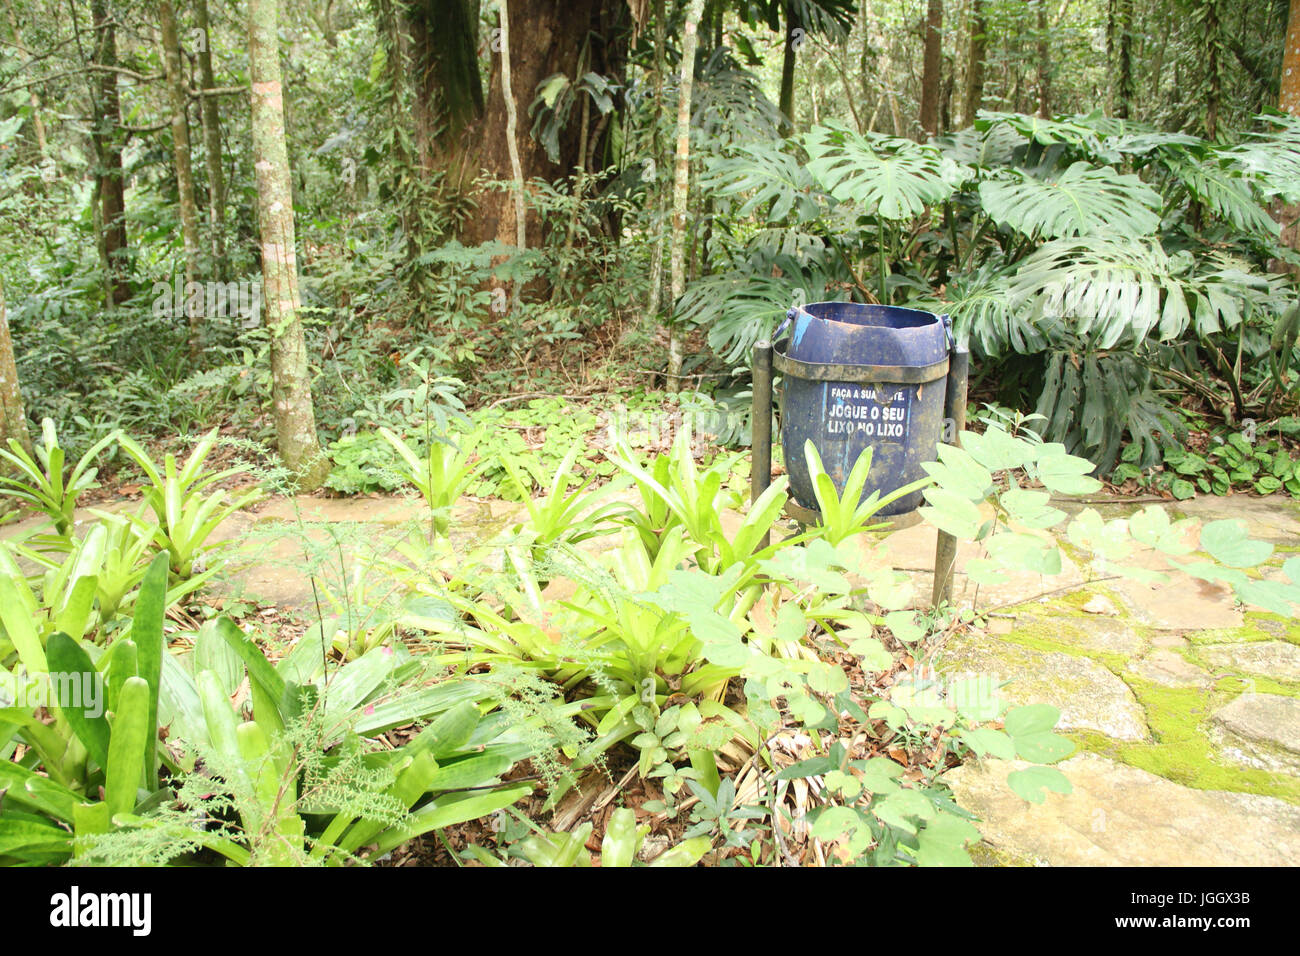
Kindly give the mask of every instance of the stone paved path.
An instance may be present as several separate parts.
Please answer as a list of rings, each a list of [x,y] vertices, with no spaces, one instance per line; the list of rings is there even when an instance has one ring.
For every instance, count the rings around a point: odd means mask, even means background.
[[[1081,570],[1070,563],[1059,578],[1024,578],[979,595],[979,607],[995,610],[987,631],[950,642],[933,655],[940,673],[970,672],[1009,680],[1001,693],[1014,703],[1050,703],[1062,712],[1059,729],[1077,743],[1079,752],[1059,765],[1075,787],[1069,796],[1048,793],[1045,805],[1026,804],[1005,785],[1005,778],[1017,765],[991,760],[965,766],[948,775],[961,804],[980,816],[987,862],[1064,865],[1300,865],[1300,624],[1257,609],[1234,606],[1229,592],[1177,574],[1158,586],[1122,579],[1088,585]],[[1300,549],[1300,509],[1284,498],[1201,498],[1172,506],[1184,516],[1206,521],[1228,518],[1246,521],[1250,535],[1274,542],[1276,563]],[[895,565],[922,569],[932,562],[935,531],[920,525],[895,532],[887,538]],[[968,603],[974,592],[958,573],[954,594]],[[918,593],[929,594],[930,574],[916,570]],[[1124,505],[1102,508],[1107,518],[1125,514]]]

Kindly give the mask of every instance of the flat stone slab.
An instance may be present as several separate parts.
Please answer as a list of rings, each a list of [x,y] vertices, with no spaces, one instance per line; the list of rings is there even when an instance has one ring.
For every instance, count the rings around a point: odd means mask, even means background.
[[[1152,583],[1125,578],[1107,583],[1123,600],[1132,615],[1139,623],[1158,628],[1180,631],[1239,627],[1243,622],[1243,612],[1234,606],[1234,595],[1227,587],[1193,578],[1180,572],[1167,572],[1169,581]]]
[[[1130,656],[1140,653],[1145,645],[1144,639],[1137,631],[1120,620],[1107,616],[1042,616],[1031,614],[1017,614],[1011,633],[1023,629],[1031,629],[1034,634],[1076,650],[1110,653]]]
[[[1300,506],[1285,496],[1256,497],[1248,495],[1233,495],[1227,496],[1199,495],[1195,498],[1170,504],[1170,509],[1206,523],[1225,519],[1245,522],[1250,537],[1293,547],[1300,534]]]
[[[1167,649],[1156,649],[1146,656],[1131,662],[1130,669],[1137,676],[1166,687],[1206,686],[1210,681],[1210,675],[1188,661],[1178,653]]]
[[[1022,762],[986,761],[957,768],[944,776],[953,788],[958,804],[982,818],[977,825],[987,842],[996,849],[1049,866],[1295,866],[1300,860],[1300,807],[1278,798],[1223,791],[1194,790],[1144,771],[1091,754],[1082,754],[1056,765],[1074,785],[1071,795],[1047,793],[1044,805],[1028,804],[1006,785],[1007,773],[1028,766]]]
[[[1131,741],[1145,740],[1148,735],[1144,713],[1126,684],[1102,665],[1092,660],[1060,652],[1043,651],[981,634],[952,642],[941,651],[938,668],[948,674],[970,673],[997,681],[1011,681],[999,693],[1014,705],[1045,703],[1056,707],[1061,713],[1058,729],[1094,730],[1120,740]]]
[[[1203,646],[1200,652],[1207,661],[1218,667],[1282,680],[1300,682],[1300,647],[1285,641],[1278,640],[1247,643]]]
[[[1214,724],[1227,734],[1220,742],[1229,755],[1252,765],[1275,771],[1300,773],[1300,699],[1270,694],[1245,693],[1239,696],[1216,712],[1213,717]]]

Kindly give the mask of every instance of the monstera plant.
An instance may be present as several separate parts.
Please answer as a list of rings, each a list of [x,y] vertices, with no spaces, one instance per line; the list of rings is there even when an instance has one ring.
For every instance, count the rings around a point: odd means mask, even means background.
[[[982,112],[973,127],[923,144],[827,124],[788,140],[738,145],[710,163],[703,179],[718,203],[730,206],[731,234],[715,238],[717,272],[694,283],[678,304],[679,312],[705,329],[711,346],[729,362],[741,361],[791,303],[840,298],[926,308],[951,314],[957,334],[984,361],[1020,354],[1033,359],[1007,367],[1019,400],[1039,406],[1047,437],[1107,468],[1115,460],[1126,432],[1140,444],[1143,462],[1151,463],[1181,429],[1161,389],[1171,383],[1198,390],[1239,417],[1286,386],[1283,375],[1249,393],[1243,381],[1249,369],[1292,365],[1297,322],[1295,283],[1266,271],[1271,260],[1296,261],[1267,210],[1271,200],[1300,200],[1300,120],[1261,116],[1258,131],[1229,146],[1092,114],[1048,120],[1018,114]],[[1202,363],[1226,381],[1227,392],[1220,397],[1196,375]]]

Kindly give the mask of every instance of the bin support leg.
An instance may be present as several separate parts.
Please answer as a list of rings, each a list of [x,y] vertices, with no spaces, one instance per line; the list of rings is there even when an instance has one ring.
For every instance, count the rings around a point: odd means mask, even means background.
[[[772,360],[772,346],[769,340],[761,340],[755,346],[753,354],[752,388],[751,477],[751,503],[755,502],[771,484]],[[769,546],[771,534],[765,534],[758,545],[760,550]]]
[[[946,385],[944,431],[943,440],[951,439],[951,444],[960,445],[960,433],[965,428],[969,367],[969,350],[953,349],[950,355],[950,362]],[[951,535],[940,530],[937,537],[932,598],[932,607],[936,608],[951,599],[953,571],[957,549],[957,540]]]

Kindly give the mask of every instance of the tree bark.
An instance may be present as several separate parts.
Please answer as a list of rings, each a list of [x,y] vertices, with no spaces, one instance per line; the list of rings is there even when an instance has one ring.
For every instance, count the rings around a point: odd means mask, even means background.
[[[304,337],[299,315],[300,306],[295,248],[295,231],[284,117],[278,38],[278,0],[249,0],[249,63],[251,86],[251,124],[263,281],[263,308],[271,335],[272,403],[279,453],[286,467],[295,475],[300,493],[317,489],[328,474],[331,464],[322,452],[317,437]]]
[[[692,89],[698,26],[702,15],[704,0],[691,0],[682,36],[682,54],[676,132],[676,147],[674,167],[673,211],[670,251],[670,309],[675,313],[677,302],[685,290],[685,271],[684,254],[690,172],[690,129]],[[669,345],[668,374],[674,383],[681,373],[684,358],[680,331],[674,314],[669,326]]]
[[[45,128],[40,111],[40,102],[36,87],[29,87],[29,101],[32,111],[32,120],[39,150],[42,155],[46,153],[48,147]],[[13,36],[15,49],[24,60],[28,59],[29,54],[22,41],[19,25],[12,0],[6,0],[6,5],[9,22]]]
[[[779,109],[783,117],[781,129],[782,136],[788,136],[793,133],[795,121],[794,102],[794,81],[797,50],[804,37],[802,24],[799,20],[794,3],[787,0],[784,5],[785,21],[785,28],[781,79],[779,95]]]
[[[652,124],[652,154],[649,166],[643,168],[643,176],[653,170],[653,195],[657,216],[650,271],[650,288],[646,314],[652,319],[658,315],[661,302],[663,270],[664,231],[663,227],[664,193],[660,186],[660,164],[663,157],[660,129],[663,111],[664,75],[666,68],[666,42],[665,0],[655,0],[654,16],[656,21],[655,50],[654,110]]]
[[[200,111],[203,131],[208,192],[209,246],[212,262],[210,272],[216,278],[225,278],[225,239],[224,234],[225,186],[222,152],[220,117],[216,96],[202,96]],[[208,13],[207,0],[196,0],[195,9],[197,26],[203,38],[201,48],[197,51],[202,90],[212,90],[216,87],[211,56],[211,34]]]
[[[1279,108],[1292,117],[1300,118],[1300,0],[1291,0],[1279,84]],[[1281,207],[1280,218],[1282,225],[1281,241],[1292,249],[1300,250],[1300,204]],[[1300,271],[1291,266],[1292,272]]]
[[[1037,6],[1036,16],[1037,38],[1037,71],[1038,99],[1038,117],[1045,119],[1051,119],[1050,102],[1050,58],[1047,11],[1047,0],[1036,0]]]
[[[98,168],[97,185],[106,299],[110,305],[119,305],[130,297],[128,246],[125,218],[124,184],[118,76],[112,69],[117,66],[115,25],[108,12],[105,0],[92,0],[91,10],[94,39],[91,62],[99,68],[91,78],[93,123],[92,140]]]
[[[922,141],[938,133],[938,106],[941,89],[941,52],[943,5],[941,0],[928,0],[924,44],[920,107],[920,123],[922,132],[918,139]]]
[[[1291,0],[1289,16],[1281,71],[1279,103],[1281,110],[1294,117],[1300,117],[1300,0]]]
[[[1133,100],[1132,43],[1132,0],[1115,0],[1115,19],[1114,28],[1118,42],[1118,85],[1115,112],[1119,118],[1129,119]]]
[[[1222,79],[1220,67],[1220,50],[1222,46],[1222,33],[1217,0],[1206,0],[1205,20],[1206,34],[1206,62],[1207,78],[1206,101],[1206,136],[1212,142],[1217,136],[1218,122],[1222,93]]]
[[[515,179],[507,130],[508,115],[502,81],[502,33],[491,38],[492,68],[482,108],[475,108],[472,94],[477,82],[477,62],[469,45],[469,65],[475,69],[451,71],[447,64],[461,61],[465,40],[453,42],[436,16],[442,5],[423,0],[408,5],[408,25],[413,15],[426,19],[422,33],[412,29],[412,69],[422,83],[415,90],[416,127],[432,129],[427,170],[445,170],[448,184],[463,191],[478,208],[459,225],[459,239],[469,245],[495,240],[514,246],[518,242],[517,205],[508,191],[474,189],[472,183],[481,173],[498,180]],[[621,83],[626,64],[629,14],[626,0],[572,0],[563,4],[550,0],[509,0],[510,20],[517,28],[509,33],[511,102],[522,126],[514,140],[524,183],[539,177],[554,182],[582,164],[578,110],[573,110],[559,136],[559,162],[552,162],[543,145],[528,135],[527,120],[540,82],[560,72],[573,81],[583,44],[590,41],[589,70]],[[526,245],[535,246],[541,241],[542,224],[534,213],[526,215]],[[603,156],[602,141],[611,134],[607,124],[599,137],[588,136],[588,156]],[[469,85],[460,97],[447,84],[462,74]],[[599,172],[600,164],[588,163],[587,173]]]
[[[520,250],[527,248],[526,227],[527,220],[524,196],[524,180],[518,145],[517,122],[517,106],[512,89],[511,74],[508,0],[498,0],[502,50],[500,67],[503,102],[506,114],[506,144],[514,186],[513,195],[515,219],[515,247]],[[587,132],[584,126],[580,142],[580,155],[585,149]]]
[[[0,275],[0,447],[7,448],[9,439],[16,440],[20,446],[30,453],[32,449],[19,383],[14,351],[7,318],[3,279]]]
[[[963,117],[964,126],[972,125],[982,102],[987,44],[987,23],[985,15],[985,0],[973,0],[966,77]]]
[[[170,0],[161,0],[158,5],[165,70],[171,108],[171,129],[184,252],[186,286],[198,280],[200,240],[198,225],[197,206],[194,188],[187,117],[188,101],[188,82],[183,66],[176,17]],[[201,329],[201,317],[198,313],[189,315],[191,353],[198,354]]]

